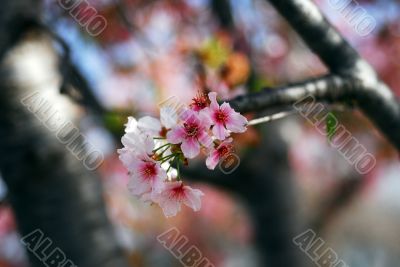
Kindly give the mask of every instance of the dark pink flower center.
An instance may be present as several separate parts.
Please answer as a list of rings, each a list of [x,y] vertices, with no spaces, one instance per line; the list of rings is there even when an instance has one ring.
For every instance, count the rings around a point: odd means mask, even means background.
[[[191,100],[193,100],[193,101],[190,105],[192,109],[196,110],[197,111],[204,109],[204,108],[209,106],[210,102],[208,98],[205,94],[199,92],[197,96]]]
[[[193,123],[184,123],[184,125],[185,131],[187,136],[192,137],[196,137],[199,131],[199,128],[197,124]]]
[[[181,186],[176,187],[171,190],[171,196],[176,199],[180,199],[184,198],[185,194],[183,187],[183,184],[179,185]]]
[[[228,117],[228,115],[224,112],[222,110],[218,110],[215,114],[215,120],[219,123],[225,123]]]
[[[227,154],[230,152],[230,148],[228,148],[228,147],[224,145],[217,149],[219,155],[222,156],[226,155]]]
[[[157,171],[154,163],[149,163],[151,162],[147,163],[146,163],[144,167],[142,168],[141,172],[145,178],[150,178],[154,177],[157,173]]]

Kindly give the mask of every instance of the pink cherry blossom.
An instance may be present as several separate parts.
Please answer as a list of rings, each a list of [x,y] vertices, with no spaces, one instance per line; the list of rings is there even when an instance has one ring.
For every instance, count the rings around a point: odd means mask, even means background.
[[[224,141],[215,148],[212,148],[206,160],[206,165],[210,170],[214,170],[219,161],[229,154],[232,150],[233,152],[232,138],[229,138]]]
[[[221,106],[217,103],[216,96],[216,92],[210,92],[209,97],[211,102],[210,106],[202,111],[201,112],[205,114],[205,117],[209,118],[210,122],[209,123],[213,126],[212,131],[216,138],[220,140],[223,140],[230,135],[230,132],[239,133],[245,132],[246,130],[247,119],[239,113],[234,111],[230,106],[229,103],[224,102]]]
[[[119,155],[119,158],[127,170],[132,171],[132,168],[134,163],[136,159],[136,157],[128,148],[124,147],[125,148],[119,149],[117,151]]]
[[[192,99],[192,103],[190,104],[190,108],[195,111],[200,111],[209,106],[210,104],[210,100],[206,97],[208,96],[200,92]]]
[[[203,118],[196,112],[192,110],[186,110],[182,115],[183,123],[174,127],[167,134],[167,141],[173,144],[181,144],[181,149],[183,153],[186,158],[193,158],[197,156],[200,152],[200,144],[208,148],[212,144],[212,140],[208,133],[206,128],[206,124]]]
[[[159,194],[153,194],[153,201],[159,204],[163,211],[166,217],[175,216],[181,209],[181,205],[182,203],[196,211],[200,210],[201,206],[201,198],[204,194],[198,189],[193,189],[189,186],[183,185],[182,181],[177,181],[175,182],[169,182],[165,183],[165,187],[163,191]]]
[[[129,191],[134,195],[139,196],[144,196],[151,192],[158,193],[162,191],[164,187],[164,181],[167,177],[166,173],[157,162],[148,157],[147,158],[141,159],[136,158],[133,163],[132,169],[135,170],[130,173],[131,177],[128,187]]]
[[[206,164],[209,169],[214,169],[218,163],[233,150],[232,138],[227,138],[231,132],[245,132],[247,120],[241,115],[233,110],[228,103],[218,104],[216,98],[216,93],[211,93],[207,96],[200,93],[193,101],[191,105],[178,110],[170,106],[160,108],[160,119],[147,116],[143,117],[138,120],[132,117],[128,118],[124,135],[121,140],[124,147],[118,150],[119,158],[128,171],[130,178],[128,188],[131,193],[145,202],[153,202],[158,203],[167,217],[176,215],[184,204],[196,211],[200,210],[203,193],[199,190],[184,185],[178,169],[180,163],[188,164],[189,159],[196,157],[201,151],[208,153]]]

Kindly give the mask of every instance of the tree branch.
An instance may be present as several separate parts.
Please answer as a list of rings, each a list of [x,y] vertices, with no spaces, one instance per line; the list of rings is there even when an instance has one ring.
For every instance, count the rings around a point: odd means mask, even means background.
[[[310,48],[315,52],[331,71],[330,75],[308,80],[294,84],[279,87],[275,89],[269,89],[259,93],[240,96],[230,101],[231,105],[241,112],[258,111],[284,105],[290,105],[308,95],[314,96],[316,100],[349,105],[356,104],[396,148],[400,150],[400,104],[390,89],[380,80],[372,67],[364,60],[358,54],[330,24],[311,0],[269,0],[272,4],[298,33]]]
[[[354,93],[357,87],[356,82],[350,79],[343,78],[336,75],[328,75],[316,78],[297,83],[287,85],[275,88],[268,88],[261,92],[238,96],[234,99],[230,101],[231,106],[241,112],[260,111],[282,107],[286,107],[293,104],[299,100],[311,95],[318,101],[324,101],[332,103],[342,102],[347,98]]]
[[[346,69],[352,69],[360,58],[357,53],[347,42],[338,31],[334,28],[321,13],[317,6],[310,0],[268,0],[288,22],[291,26],[300,36],[314,53],[318,55],[323,62],[334,72],[338,72],[339,73]]]

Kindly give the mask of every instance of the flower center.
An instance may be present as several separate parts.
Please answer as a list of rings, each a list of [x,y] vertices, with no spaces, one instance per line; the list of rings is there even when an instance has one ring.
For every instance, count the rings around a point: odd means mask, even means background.
[[[173,188],[171,193],[172,197],[178,199],[182,199],[184,196],[183,184],[179,186],[180,187]]]
[[[199,128],[198,130],[198,125],[193,123],[184,123],[184,127],[187,135],[188,136],[192,137],[197,135]]]
[[[222,156],[226,155],[230,150],[227,146],[223,146],[219,148],[218,151],[219,155]]]
[[[197,96],[191,100],[194,100],[190,106],[196,110],[201,110],[208,106],[209,106],[209,100],[207,96],[202,93],[199,92]]]
[[[142,174],[147,178],[149,178],[154,177],[157,173],[155,166],[155,164],[151,163],[147,163],[142,170]]]
[[[217,113],[216,111],[215,118],[218,121],[216,122],[225,123],[227,118],[227,114],[220,110]]]

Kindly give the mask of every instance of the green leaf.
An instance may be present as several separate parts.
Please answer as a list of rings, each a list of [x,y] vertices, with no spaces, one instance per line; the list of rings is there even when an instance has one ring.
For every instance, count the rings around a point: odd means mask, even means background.
[[[337,124],[337,120],[333,112],[329,112],[327,115],[326,122],[327,136],[329,141],[331,141],[336,132]]]

